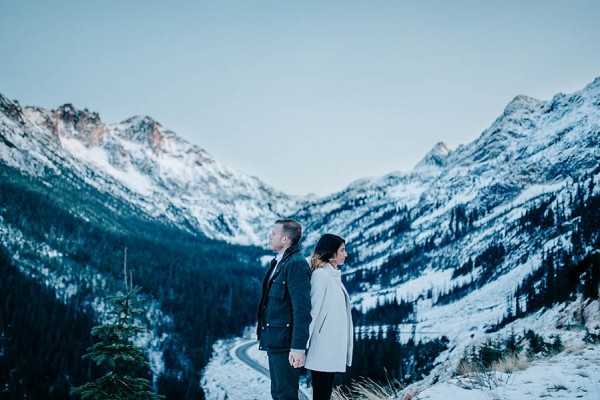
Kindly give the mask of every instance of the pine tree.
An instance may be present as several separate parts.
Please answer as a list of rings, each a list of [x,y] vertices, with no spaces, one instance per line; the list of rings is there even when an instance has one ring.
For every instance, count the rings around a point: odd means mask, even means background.
[[[554,258],[554,253],[550,252],[547,256],[548,257],[542,261],[545,262],[546,266],[545,299],[545,306],[549,308],[555,303],[556,299],[556,287]]]
[[[105,400],[157,400],[165,397],[153,393],[148,379],[139,376],[141,371],[149,369],[149,365],[144,356],[145,347],[136,345],[132,342],[136,336],[144,332],[144,328],[134,324],[134,316],[142,314],[142,310],[137,308],[137,294],[141,288],[132,286],[131,274],[128,282],[126,259],[127,249],[125,249],[124,259],[125,293],[119,292],[107,300],[114,305],[107,315],[108,322],[94,327],[91,332],[92,336],[96,337],[98,342],[93,345],[83,357],[92,359],[101,368],[107,372],[99,379],[71,389],[71,395],[81,395],[82,399]]]

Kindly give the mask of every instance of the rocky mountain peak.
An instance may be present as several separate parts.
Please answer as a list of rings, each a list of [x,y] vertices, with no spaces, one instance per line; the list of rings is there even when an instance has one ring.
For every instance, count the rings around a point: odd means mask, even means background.
[[[427,170],[432,168],[436,169],[443,168],[446,164],[447,158],[453,151],[446,143],[442,142],[438,142],[425,156],[415,167],[415,171],[420,171]]]
[[[9,99],[0,93],[0,113],[5,115],[9,118],[22,125],[24,124],[23,116],[23,112],[22,108],[18,102],[19,101],[13,101]]]
[[[101,120],[98,112],[90,112],[88,109],[80,110],[76,108],[70,103],[66,103],[58,108],[50,111],[50,116],[51,120],[47,121],[47,125],[52,128],[58,136],[75,137],[87,145],[97,145],[103,142],[107,131],[105,124]],[[43,110],[38,109],[37,112],[43,112]]]
[[[600,76],[598,77],[597,77],[584,88],[584,91],[587,92],[593,92],[597,94],[600,93]]]
[[[148,116],[136,116],[123,121],[121,124],[125,126],[120,135],[125,139],[148,146],[156,153],[159,152],[163,145],[166,136],[161,132],[162,126],[159,122]]]
[[[77,130],[87,125],[97,125],[102,123],[98,113],[88,111],[87,109],[81,110],[76,109],[71,103],[67,103],[52,111],[55,117],[61,119],[67,126],[71,126]]]
[[[541,124],[542,113],[553,111],[548,107],[549,102],[522,95],[518,95],[505,108],[503,112],[494,122],[489,128],[485,130],[477,140],[469,147],[474,151],[473,156],[473,161],[480,162],[485,162],[496,159],[506,151],[510,144],[515,142],[532,134]]]
[[[528,96],[522,95],[517,95],[505,108],[502,116],[505,117],[511,116],[517,114],[532,112],[534,109],[539,107],[542,102],[539,100]]]

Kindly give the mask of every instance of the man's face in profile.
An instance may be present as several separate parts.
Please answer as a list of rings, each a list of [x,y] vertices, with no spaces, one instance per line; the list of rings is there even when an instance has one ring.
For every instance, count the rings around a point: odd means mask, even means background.
[[[283,235],[283,224],[274,224],[269,240],[270,240],[270,249],[276,252],[279,252],[284,249],[286,244],[289,239],[288,237]]]

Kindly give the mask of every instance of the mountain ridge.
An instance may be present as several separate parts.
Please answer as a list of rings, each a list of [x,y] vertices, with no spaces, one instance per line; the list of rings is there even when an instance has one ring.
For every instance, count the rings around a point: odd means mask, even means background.
[[[600,194],[600,81],[599,77],[583,89],[571,94],[558,94],[546,101],[517,96],[476,140],[452,150],[442,142],[436,144],[411,171],[357,180],[341,191],[319,198],[291,197],[222,164],[200,148],[190,144],[149,117],[137,116],[116,124],[103,124],[97,114],[78,110],[69,104],[50,111],[32,107],[24,108],[0,95],[0,164],[46,184],[68,182],[70,192],[93,192],[115,212],[125,205],[149,220],[196,236],[230,244],[263,245],[272,222],[282,216],[292,216],[304,224],[304,248],[310,250],[322,232],[334,232],[346,238],[349,256],[342,277],[364,324],[372,324],[365,315],[375,315],[394,301],[412,304],[413,312],[406,314],[398,312],[390,322],[383,317],[375,325],[398,324],[404,331],[445,332],[452,346],[438,357],[457,363],[466,347],[493,334],[504,335],[524,317],[530,318],[565,301],[594,301],[594,292],[584,285],[595,285],[595,258],[600,248],[596,205]],[[578,277],[563,293],[548,284],[566,277],[568,272]],[[431,379],[449,376],[440,363],[433,370]],[[71,210],[83,219],[93,217],[72,205]],[[590,320],[584,325],[587,333],[600,329]],[[558,326],[548,328],[548,332],[561,332]]]
[[[182,225],[190,221],[197,231],[210,237],[226,239],[234,243],[258,243],[272,220],[299,201],[298,197],[285,195],[257,179],[225,166],[201,148],[186,141],[148,116],[131,117],[117,124],[104,124],[98,114],[84,110],[76,110],[70,103],[49,111],[36,107],[22,107],[2,96],[2,140],[13,145],[3,156],[4,162],[33,174],[44,174],[43,170],[56,172],[64,167],[89,177],[89,170],[106,177],[99,182],[88,181],[104,190],[112,190],[122,197],[138,203],[141,209],[154,217],[164,217]],[[174,206],[184,214],[181,218],[167,211]],[[259,233],[251,228],[259,225]],[[114,183],[105,186],[101,181]],[[146,198],[154,198],[151,205]]]

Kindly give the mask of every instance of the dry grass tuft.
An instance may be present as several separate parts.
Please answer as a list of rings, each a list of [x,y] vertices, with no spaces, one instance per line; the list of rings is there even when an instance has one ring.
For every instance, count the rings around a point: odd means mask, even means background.
[[[504,383],[501,374],[494,371],[489,367],[485,367],[481,362],[473,361],[461,360],[456,370],[458,375],[457,378],[459,386],[469,390],[472,389],[485,389],[492,390]]]
[[[577,344],[577,345],[566,348],[564,351],[565,354],[570,354],[581,355],[586,347],[586,345],[584,344]]]
[[[527,369],[531,363],[525,355],[521,354],[514,354],[508,356],[497,362],[492,365],[491,369],[503,373],[508,373],[508,374]]]
[[[345,393],[338,387],[335,388],[332,395],[332,400],[388,400],[397,399],[402,393],[402,385],[397,382],[390,382],[388,386],[384,386],[375,382],[370,379],[365,379],[361,381],[353,381],[349,389],[350,393]],[[417,393],[415,394],[411,392],[410,397],[404,397],[403,400],[411,400],[415,398]]]

